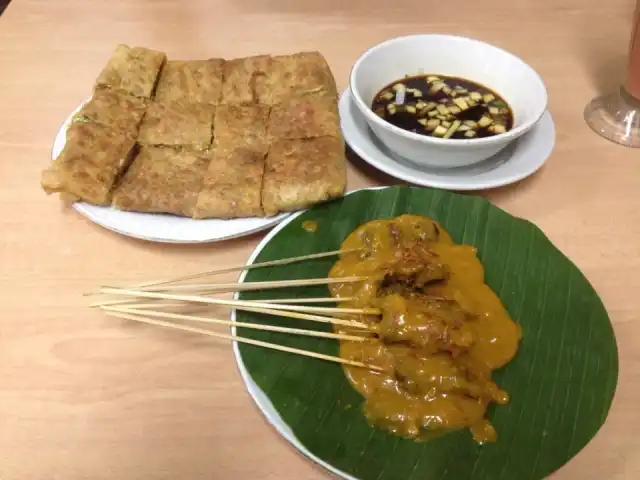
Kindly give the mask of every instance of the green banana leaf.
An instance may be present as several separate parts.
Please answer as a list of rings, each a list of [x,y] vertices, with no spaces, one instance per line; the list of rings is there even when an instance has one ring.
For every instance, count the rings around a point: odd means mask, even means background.
[[[240,343],[239,352],[248,372],[308,451],[346,474],[364,480],[412,480],[543,479],[575,456],[594,436],[607,417],[616,388],[618,372],[617,346],[612,326],[601,300],[577,267],[555,247],[533,223],[511,216],[482,198],[423,188],[392,187],[380,190],[364,190],[306,211],[277,233],[257,257],[257,262],[338,249],[346,236],[360,224],[373,219],[394,217],[408,212],[438,219],[457,242],[475,245],[486,270],[486,282],[498,294],[512,316],[522,326],[523,338],[517,357],[493,377],[510,395],[509,405],[490,408],[488,414],[499,435],[497,443],[477,446],[467,431],[455,432],[421,443],[399,438],[369,426],[361,410],[363,399],[348,383],[340,366],[333,363]],[[335,258],[328,258],[248,271],[245,282],[325,277]],[[336,341],[238,328],[239,335],[336,356],[339,348]],[[329,296],[325,286],[242,293],[241,299]],[[238,311],[236,320],[301,327],[303,321]],[[301,225],[304,220],[317,221],[317,233],[306,232]],[[302,328],[324,329],[324,325],[306,321]]]

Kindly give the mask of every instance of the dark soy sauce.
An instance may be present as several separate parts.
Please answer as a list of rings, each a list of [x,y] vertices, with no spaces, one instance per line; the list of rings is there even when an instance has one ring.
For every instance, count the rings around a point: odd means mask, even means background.
[[[482,85],[463,78],[433,74],[408,77],[395,81],[384,87],[375,97],[372,104],[372,110],[379,116],[391,124],[408,131],[432,137],[448,139],[470,139],[494,136],[508,131],[513,128],[514,120],[512,109],[504,99],[495,92]]]

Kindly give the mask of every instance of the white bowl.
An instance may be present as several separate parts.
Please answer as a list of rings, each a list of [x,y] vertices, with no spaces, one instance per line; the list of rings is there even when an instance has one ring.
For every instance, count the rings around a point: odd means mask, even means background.
[[[419,165],[435,167],[456,167],[475,164],[492,156],[532,128],[541,118],[547,107],[547,92],[543,81],[533,69],[518,57],[492,45],[469,38],[445,35],[413,35],[393,39],[372,47],[355,62],[350,75],[349,89],[356,106],[363,115],[374,134],[393,152]],[[512,109],[515,121],[512,129],[505,133],[489,137],[473,139],[444,139],[426,136],[407,131],[388,123],[373,112],[371,106],[374,97],[383,87],[408,75],[412,75],[436,74],[460,77],[479,83],[495,91],[506,100]]]

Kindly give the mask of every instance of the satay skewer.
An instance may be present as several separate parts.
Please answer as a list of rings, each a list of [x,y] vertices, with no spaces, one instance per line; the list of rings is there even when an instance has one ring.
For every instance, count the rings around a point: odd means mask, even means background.
[[[150,287],[185,281],[236,271],[240,271],[266,267],[271,266],[285,265],[302,261],[310,260],[343,254],[363,250],[361,249],[343,249],[300,256],[281,259],[277,260],[248,264],[201,272],[160,280],[135,285],[131,288],[141,288]],[[93,295],[100,292],[87,292],[84,296]]]
[[[347,365],[364,368],[376,371],[383,371],[381,367],[343,358],[295,348],[243,337],[240,336],[215,332],[193,327],[173,324],[169,322],[147,318],[141,316],[118,312],[104,312],[108,315],[167,328],[205,335],[237,342],[244,343],[280,351],[314,358]]]
[[[104,307],[102,311],[137,315],[141,316],[163,318],[177,320],[182,320],[203,323],[241,327],[260,330],[294,334],[325,338],[338,339],[348,341],[355,341],[360,342],[365,341],[367,337],[359,335],[351,335],[328,332],[313,330],[278,326],[219,319],[210,317],[178,314],[174,313],[150,310],[141,310],[129,308],[117,307]]]

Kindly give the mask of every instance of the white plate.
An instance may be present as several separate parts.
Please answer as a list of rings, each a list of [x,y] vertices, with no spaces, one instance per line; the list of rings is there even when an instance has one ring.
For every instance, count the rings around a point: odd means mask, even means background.
[[[267,229],[276,225],[292,214],[284,213],[270,218],[244,218],[224,220],[220,219],[210,219],[198,220],[166,214],[153,214],[122,211],[112,207],[97,206],[82,202],[75,202],[72,208],[93,222],[112,231],[127,236],[149,241],[169,243],[205,243],[225,240],[245,236]],[[55,139],[52,150],[52,161],[61,153],[66,141],[66,133],[73,116],[83,106],[81,105],[69,116],[60,129]]]
[[[259,409],[269,422],[277,431],[282,436],[304,455],[341,478],[348,480],[359,480],[341,471],[309,452],[297,438],[279,414],[266,394],[255,383],[248,372],[243,362],[237,342],[233,342],[233,349],[239,372],[249,393]],[[263,249],[284,227],[301,215],[305,211],[301,211],[294,214],[282,222],[270,232],[266,236],[257,246],[247,261],[247,265],[252,264]],[[247,269],[240,274],[238,282],[243,282],[248,272]],[[231,309],[231,320],[236,321],[236,311]],[[377,190],[389,187],[372,187],[361,190]],[[236,327],[231,327],[232,334],[236,336]],[[355,190],[344,195],[349,195],[360,190]],[[237,292],[233,299],[240,299]]]
[[[342,130],[346,142],[359,157],[376,168],[396,178],[419,185],[452,190],[476,190],[494,188],[517,182],[535,173],[546,161],[553,149],[555,141],[555,126],[548,110],[535,127],[496,155],[480,163],[468,167],[446,168],[430,168],[419,166],[389,151],[375,136],[371,131],[362,115],[354,104],[347,88],[342,95],[339,105]]]

